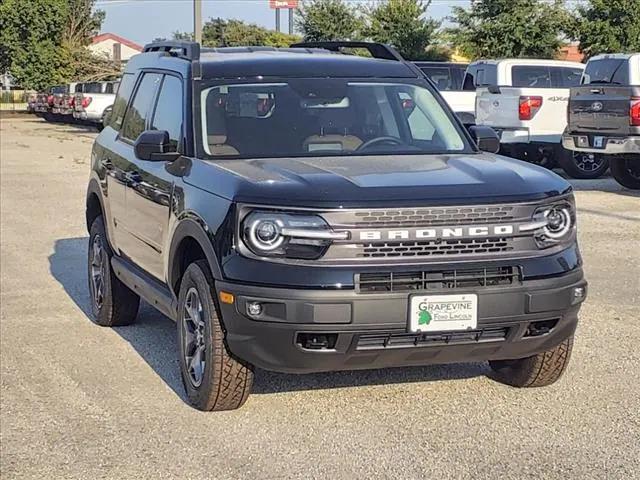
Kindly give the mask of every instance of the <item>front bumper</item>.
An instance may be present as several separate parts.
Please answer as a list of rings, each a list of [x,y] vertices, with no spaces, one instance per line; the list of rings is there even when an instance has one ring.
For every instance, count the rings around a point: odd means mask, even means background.
[[[640,136],[616,137],[588,134],[564,134],[562,138],[563,147],[568,150],[574,151],[596,153],[612,155],[640,154]],[[602,146],[599,148],[594,147],[594,138],[599,137],[599,141]]]
[[[407,332],[409,292],[360,294],[355,290],[314,290],[271,288],[217,281],[217,290],[234,294],[234,304],[219,303],[228,346],[232,353],[241,359],[266,370],[297,373],[478,361],[493,359],[523,358],[551,349],[573,334],[577,324],[581,300],[575,300],[574,293],[575,288],[586,288],[582,270],[578,268],[563,276],[523,281],[516,285],[489,287],[472,290],[440,290],[411,293],[428,294],[443,294],[476,293],[478,297],[478,328],[470,332],[446,332],[419,334]],[[247,314],[247,302],[261,302],[264,311],[255,319]]]

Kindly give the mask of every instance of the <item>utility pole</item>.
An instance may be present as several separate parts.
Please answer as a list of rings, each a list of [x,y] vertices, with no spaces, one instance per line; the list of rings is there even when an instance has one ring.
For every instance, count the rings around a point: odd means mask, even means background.
[[[194,41],[200,44],[202,43],[202,0],[194,0]]]
[[[275,19],[276,31],[279,32],[281,31],[280,22],[280,10],[279,8],[275,8]]]

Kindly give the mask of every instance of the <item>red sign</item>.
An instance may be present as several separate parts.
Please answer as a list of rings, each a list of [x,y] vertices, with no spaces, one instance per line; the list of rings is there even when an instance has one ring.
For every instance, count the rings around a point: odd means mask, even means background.
[[[269,0],[269,4],[271,9],[294,9],[298,8],[298,0]]]

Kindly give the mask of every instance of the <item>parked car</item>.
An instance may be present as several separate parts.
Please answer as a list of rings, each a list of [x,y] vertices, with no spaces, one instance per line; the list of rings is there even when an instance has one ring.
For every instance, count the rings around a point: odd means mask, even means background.
[[[559,163],[572,178],[597,178],[606,172],[609,164],[604,156],[592,152],[576,153],[562,148],[562,135],[566,127],[569,92],[570,87],[579,85],[585,65],[579,63],[549,60],[517,59],[502,60],[485,60],[472,63],[467,70],[465,84],[477,85],[476,122],[480,125],[491,126],[499,132],[504,154],[550,167]]]
[[[564,148],[583,154],[607,155],[610,160],[612,176],[623,186],[633,189],[640,189],[640,53],[633,54],[608,54],[595,56],[589,60],[584,73],[581,86],[572,88],[569,103],[569,118],[567,128],[563,138]]]
[[[475,123],[475,99],[476,97],[475,88],[463,90],[463,82],[466,69],[468,65],[463,63],[443,62],[414,62],[436,86],[453,111],[456,113],[463,123],[470,125]]]
[[[36,92],[31,91],[26,95],[27,101],[27,112],[30,113],[35,113],[35,107],[37,99],[38,93]]]
[[[73,114],[74,118],[78,120],[91,122],[97,125],[99,129],[103,128],[106,113],[113,105],[119,82],[117,81],[108,81],[104,82],[95,82],[84,84],[83,92],[75,94],[74,103],[74,110]]]
[[[266,47],[202,49],[192,42],[154,42],[128,61],[109,122],[94,142],[86,204],[86,223],[90,234],[87,265],[93,321],[106,327],[133,323],[141,298],[176,321],[181,375],[189,403],[201,410],[226,410],[241,407],[251,391],[254,367],[296,373],[488,360],[498,379],[516,387],[538,387],[554,383],[566,369],[586,287],[576,235],[576,211],[570,183],[549,170],[496,154],[500,141],[489,126],[463,127],[434,87],[417,68],[388,46],[355,42],[321,42],[295,45],[287,50]],[[334,53],[365,45],[374,58]]]
[[[83,83],[75,82],[71,82],[63,95],[54,95],[51,111],[55,120],[67,122],[73,120],[74,99],[77,92],[82,92],[84,85]]]
[[[61,96],[68,92],[68,85],[64,85],[60,86],[54,86],[45,92],[37,94],[36,99],[34,106],[34,111],[37,115],[42,116],[47,116],[51,114],[54,103],[56,96]]]

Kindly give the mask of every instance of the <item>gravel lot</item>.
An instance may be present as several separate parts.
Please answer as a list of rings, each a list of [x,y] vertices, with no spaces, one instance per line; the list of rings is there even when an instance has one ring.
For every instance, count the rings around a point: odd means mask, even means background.
[[[485,364],[457,365],[301,376],[257,372],[255,391],[241,411],[203,414],[185,404],[178,370],[174,323],[145,306],[136,325],[112,329],[98,328],[86,317],[89,307],[85,263],[87,236],[84,225],[84,201],[91,145],[96,133],[76,126],[48,124],[31,116],[1,120],[1,478],[372,478],[572,478],[640,479],[640,195],[622,189],[611,179],[576,182],[581,241],[591,293],[583,309],[570,369],[562,380],[550,388],[519,391],[491,381]]]

